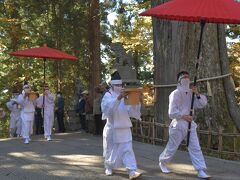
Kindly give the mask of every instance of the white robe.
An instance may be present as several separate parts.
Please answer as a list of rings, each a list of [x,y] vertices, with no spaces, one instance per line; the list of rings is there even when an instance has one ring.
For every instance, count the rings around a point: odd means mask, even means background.
[[[22,134],[21,133],[21,110],[17,104],[14,104],[15,101],[14,100],[10,100],[10,101],[6,103],[7,108],[11,111],[10,116],[10,126],[11,132],[13,136],[16,131],[17,136],[18,135]]]
[[[107,121],[103,131],[103,155],[105,159],[105,167],[110,169],[124,167],[130,170],[136,170],[137,168],[135,157],[132,147],[132,135],[131,130],[132,124],[129,117],[133,117],[140,120],[141,113],[140,112],[140,104],[135,106],[130,106],[125,105],[123,99],[121,101],[117,100],[118,95],[114,92],[110,90],[110,92],[106,92],[102,100],[101,106],[102,112],[102,119],[107,119]]]
[[[169,139],[166,147],[159,157],[159,161],[166,164],[170,162],[178,148],[181,142],[186,138],[188,129],[188,122],[181,118],[181,116],[190,114],[191,101],[192,95],[192,91],[190,90],[187,92],[184,91],[179,87],[171,93],[169,97],[169,108],[168,112],[169,116],[172,121],[169,127]],[[191,128],[190,139],[188,149],[193,165],[196,170],[206,169],[206,165],[201,149],[196,131],[197,125],[193,120],[191,124]],[[207,105],[207,99],[204,95],[200,95],[200,100],[195,96],[194,105],[194,109],[201,108]]]
[[[44,105],[44,135],[46,138],[52,134],[52,129],[54,121],[54,97],[51,93],[46,96],[45,94]],[[41,108],[43,105],[43,96],[41,96],[35,101],[37,102],[37,106]]]
[[[33,132],[33,122],[34,118],[35,106],[33,101],[30,101],[28,97],[24,97],[24,94],[20,94],[17,99],[17,103],[21,105],[22,107],[21,113],[22,127],[22,137],[25,138],[30,138],[30,136]]]

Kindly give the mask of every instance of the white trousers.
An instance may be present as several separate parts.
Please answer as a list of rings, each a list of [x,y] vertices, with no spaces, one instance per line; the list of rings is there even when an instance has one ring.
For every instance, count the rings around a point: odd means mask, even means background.
[[[16,133],[18,135],[22,134],[21,133],[22,124],[21,119],[20,117],[14,118],[14,120],[11,116],[10,123],[10,132],[12,136]]]
[[[23,112],[21,113],[22,123],[22,137],[25,138],[30,138],[30,136],[33,132],[33,124],[34,116],[34,112]]]
[[[33,121],[24,121],[26,120],[22,121],[22,130],[21,134],[22,132],[22,137],[25,138],[30,138],[30,136],[32,133]]]
[[[21,135],[22,125],[22,121],[20,117],[19,120],[17,122],[17,126],[16,133],[17,135]]]
[[[160,155],[159,158],[159,162],[165,163],[166,164],[170,162],[177,150],[181,142],[186,138],[187,134],[186,128],[185,130],[178,129],[173,127],[169,127],[169,139],[165,149],[164,150]],[[197,135],[196,128],[192,128],[190,135],[190,137],[188,149],[189,154],[193,165],[196,170],[201,170],[206,169],[206,166],[204,158],[202,153],[201,148],[199,144],[198,136]]]
[[[132,141],[125,143],[115,143],[113,146],[112,152],[106,156],[105,157],[105,168],[113,169],[114,168],[119,168],[124,167],[129,170],[136,170],[137,168],[136,162],[135,155],[132,148]]]
[[[137,168],[137,166],[134,152],[132,146],[132,141],[127,142],[123,143],[114,143],[113,138],[113,128],[112,128],[106,124],[104,128],[103,137],[103,155],[105,159],[104,163],[105,167],[110,169],[117,168],[125,167],[126,168],[130,171],[129,172],[132,170],[136,170]]]
[[[44,114],[44,136],[47,137],[51,135],[52,133],[52,129],[54,121],[54,112],[52,111],[45,111]]]

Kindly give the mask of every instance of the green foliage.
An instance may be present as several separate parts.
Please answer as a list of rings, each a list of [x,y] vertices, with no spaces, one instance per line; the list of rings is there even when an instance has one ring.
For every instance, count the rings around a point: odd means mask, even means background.
[[[235,84],[236,90],[236,94],[239,105],[240,103],[240,42],[236,43],[234,43],[230,46],[229,51],[229,53],[230,65],[233,76],[233,79]]]
[[[108,28],[112,42],[118,42],[122,43],[124,47],[127,51],[132,53],[134,60],[134,67],[137,71],[137,75],[138,79],[145,83],[153,83],[153,61],[152,57],[153,53],[152,51],[153,47],[152,34],[152,29],[151,18],[148,18],[139,16],[140,11],[150,7],[150,1],[140,1],[132,0],[128,3],[124,3],[121,1],[117,1],[112,5],[112,9],[108,10],[109,13],[114,12],[116,13],[116,19],[113,25],[108,24]],[[107,46],[106,57],[108,59],[108,63],[105,65],[109,68],[108,70],[112,68],[113,63],[114,59],[114,55],[109,50],[109,46]]]
[[[59,91],[58,84],[61,83],[61,90],[66,99],[66,108],[68,105],[74,92],[75,79],[79,78],[85,86],[87,86],[88,80],[88,55],[87,51],[88,43],[87,29],[88,17],[88,0],[50,0],[44,0],[40,1],[30,0],[29,1],[21,0],[17,1],[13,0],[0,1],[0,38],[0,77],[0,100],[3,106],[10,97],[11,95],[11,91],[17,83],[22,86],[23,80],[27,78],[34,87],[35,90],[42,91],[43,79],[43,61],[42,59],[11,57],[9,53],[17,50],[41,46],[45,43],[50,47],[65,51],[78,57],[78,61],[74,62],[65,60],[60,61],[56,61],[48,59],[46,62],[46,83],[49,84],[53,92]]]

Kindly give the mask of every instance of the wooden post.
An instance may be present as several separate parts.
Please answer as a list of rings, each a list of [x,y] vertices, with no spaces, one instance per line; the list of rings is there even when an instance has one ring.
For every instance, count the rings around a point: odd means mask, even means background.
[[[207,147],[207,151],[210,151],[211,145],[211,140],[212,134],[211,125],[209,125],[208,130],[208,140]]]
[[[154,146],[155,144],[155,117],[152,117],[152,142]],[[157,130],[156,128],[156,132],[157,134]]]
[[[142,124],[139,120],[140,127],[140,131],[142,140],[142,142],[145,142],[145,138],[143,136],[143,131]]]
[[[219,128],[218,135],[219,142],[218,147],[219,158],[221,158],[222,146],[223,142],[222,133],[224,128],[220,126]]]
[[[237,131],[236,127],[234,127],[233,130],[234,135],[233,140],[234,149],[232,150],[235,152],[237,152],[237,149],[236,151],[237,147],[237,143],[235,133],[236,135]]]

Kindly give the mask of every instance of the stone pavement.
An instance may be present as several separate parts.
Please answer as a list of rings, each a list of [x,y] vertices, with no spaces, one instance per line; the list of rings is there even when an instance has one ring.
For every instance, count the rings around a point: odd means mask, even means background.
[[[90,134],[74,132],[76,133],[71,133],[55,134],[53,137],[54,140],[50,142],[45,141],[42,136],[33,136],[31,143],[27,145],[23,144],[22,139],[13,138],[11,139],[0,139],[0,180],[93,180],[97,179],[102,180],[122,180],[128,178],[126,171],[123,169],[114,170],[114,176],[105,177],[104,172],[102,154],[102,138],[98,136],[94,136]],[[196,173],[192,166],[187,152],[178,151],[172,162],[169,166],[173,173],[165,175],[159,170],[158,163],[158,157],[163,148],[160,146],[155,146],[138,142],[134,142],[134,149],[139,168],[143,175],[139,180],[197,180]],[[209,174],[213,175],[211,179],[222,180],[240,180],[240,162],[223,160],[205,156]]]

